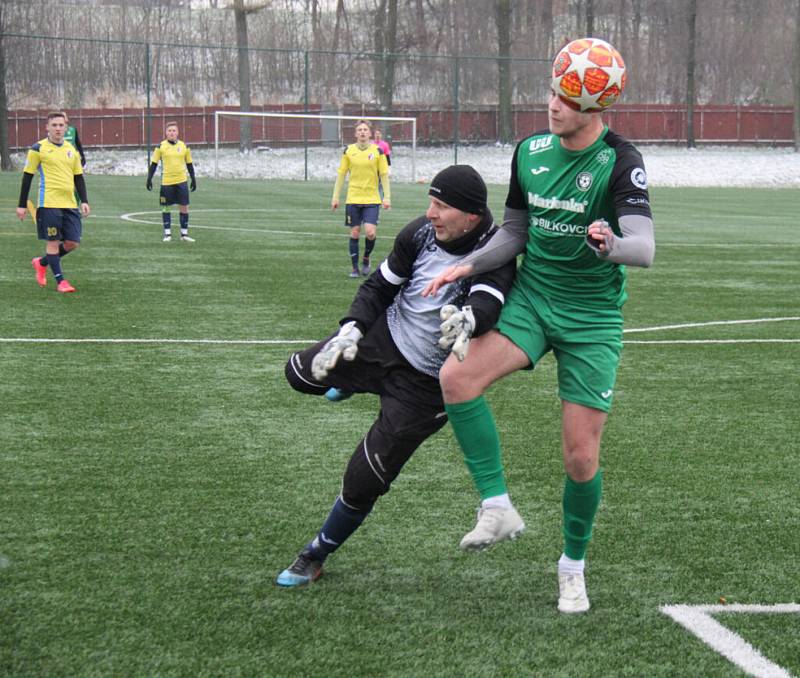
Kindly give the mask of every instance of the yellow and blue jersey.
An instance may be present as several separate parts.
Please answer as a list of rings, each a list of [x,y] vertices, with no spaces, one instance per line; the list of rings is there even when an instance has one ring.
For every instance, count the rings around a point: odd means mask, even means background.
[[[29,174],[38,174],[39,180],[37,207],[58,208],[69,208],[74,209],[78,207],[75,196],[75,176],[83,174],[79,153],[75,147],[67,141],[58,145],[45,138],[32,145],[28,152],[26,165],[23,171]]]
[[[193,162],[190,150],[183,141],[177,140],[174,144],[165,139],[155,149],[152,155],[151,162],[157,164],[161,161],[162,169],[162,178],[161,182],[162,186],[179,184],[187,181],[186,165]]]
[[[356,143],[347,146],[344,150],[338,170],[337,188],[348,172],[350,173],[345,204],[378,204],[382,202],[379,190],[379,181],[383,176],[384,199],[389,200],[388,187],[388,166],[386,157],[376,145],[371,143],[365,148],[361,150]],[[333,196],[338,199],[338,195]]]

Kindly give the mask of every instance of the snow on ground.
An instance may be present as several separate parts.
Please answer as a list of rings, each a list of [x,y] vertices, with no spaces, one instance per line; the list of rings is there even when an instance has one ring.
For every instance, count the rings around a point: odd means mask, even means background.
[[[692,186],[800,188],[800,154],[791,149],[722,147],[690,149],[658,146],[640,146],[651,186]],[[261,148],[244,156],[232,149],[222,149],[219,158],[219,178],[271,179],[276,178],[303,179],[305,174],[305,154],[303,149],[279,149]],[[459,163],[473,165],[491,185],[508,183],[513,146],[465,146],[458,149],[457,159]],[[148,163],[145,151],[87,150],[88,173],[140,176],[145,177]],[[440,148],[418,148],[416,162],[416,181],[426,183],[442,168],[456,161],[453,147]],[[315,147],[308,150],[308,179],[334,181],[341,151],[340,147],[321,148]],[[412,182],[410,147],[396,146],[393,153],[392,178],[395,182]],[[192,151],[198,177],[213,177],[215,172],[214,149],[198,149]],[[24,158],[21,154],[16,158],[18,166],[24,163]]]

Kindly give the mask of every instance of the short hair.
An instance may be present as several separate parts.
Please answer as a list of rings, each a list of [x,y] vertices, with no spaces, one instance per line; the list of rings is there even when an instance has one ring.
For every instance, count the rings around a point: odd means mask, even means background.
[[[178,128],[178,124],[177,121],[170,121],[165,124],[165,130],[173,126],[177,128]]]
[[[372,125],[370,121],[365,119],[361,119],[357,121],[356,122],[354,128],[358,128],[361,124],[366,125],[372,132]]]
[[[48,123],[51,119],[58,117],[64,117],[66,121],[67,117],[65,113],[61,111],[53,111],[48,113],[47,118]]]

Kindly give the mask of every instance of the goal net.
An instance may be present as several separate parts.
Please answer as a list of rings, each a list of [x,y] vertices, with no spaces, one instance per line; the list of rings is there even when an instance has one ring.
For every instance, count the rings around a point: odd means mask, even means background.
[[[368,118],[374,130],[379,129],[383,137],[391,146],[391,175],[393,180],[416,182],[417,138],[417,121],[414,117],[359,116],[310,114],[226,111],[219,110],[214,112],[214,177],[247,176],[247,165],[258,170],[259,176],[290,179],[331,179],[337,169],[343,147],[355,141],[354,133],[355,121]]]

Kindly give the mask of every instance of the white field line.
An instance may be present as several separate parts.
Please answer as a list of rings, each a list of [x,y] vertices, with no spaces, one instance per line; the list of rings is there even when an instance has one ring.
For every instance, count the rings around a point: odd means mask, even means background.
[[[311,344],[318,340],[304,339],[199,339],[151,338],[46,338],[20,337],[0,337],[0,343],[60,343],[131,344],[204,344],[227,345],[276,345]],[[742,344],[765,343],[800,343],[800,338],[796,339],[709,339],[687,340],[637,340],[625,341],[625,345],[632,344]],[[720,321],[711,321],[703,323],[693,323],[626,330],[626,332],[651,332],[665,330],[718,325],[745,324],[800,320],[799,317],[764,318],[744,320]]]
[[[788,317],[766,318],[700,322],[658,326],[643,328],[625,329],[623,333],[652,332],[662,330],[666,330],[713,326],[718,325],[751,324],[773,322],[796,321],[800,320],[800,316],[792,316]]]
[[[166,344],[201,345],[269,345],[273,346],[286,345],[309,345],[315,343],[319,339],[296,339],[252,340],[200,339],[115,338],[46,338],[24,337],[0,337],[0,344],[21,344],[25,343],[36,344],[145,344],[162,345]],[[641,340],[624,341],[624,345],[678,345],[705,344],[709,345],[718,344],[800,344],[800,339],[747,339],[743,340]]]
[[[662,613],[668,616],[699,638],[703,642],[747,673],[760,678],[792,678],[790,673],[780,666],[768,660],[740,636],[724,626],[710,615],[717,613],[774,614],[779,613],[800,614],[800,604],[790,604],[758,605],[732,604],[728,605],[667,605],[660,608]]]
[[[317,236],[340,237],[345,236],[349,237],[349,233],[323,232],[288,231],[263,228],[251,228],[232,226],[218,226],[198,224],[193,221],[191,228],[196,229],[230,231],[252,233],[259,233],[267,235],[292,235],[313,237]],[[161,226],[160,211],[149,210],[127,213],[110,217],[94,217],[104,219],[121,219],[128,222],[148,225]],[[687,247],[698,248],[702,247],[719,248],[753,248],[752,243],[681,243],[659,242],[658,247]],[[191,214],[214,212],[230,213],[235,212],[258,212],[267,214],[279,211],[274,208],[235,208],[229,209],[221,208],[191,209]],[[780,248],[800,246],[799,243],[762,243],[757,246],[761,249],[773,247]],[[301,211],[325,214],[331,211],[327,208],[300,207],[293,211]],[[393,239],[394,236],[377,235],[378,239]]]
[[[275,345],[298,344],[312,344],[319,340],[305,339],[243,340],[205,339],[183,339],[131,338],[14,338],[0,337],[0,343],[79,343],[120,344],[203,344],[226,345]]]

